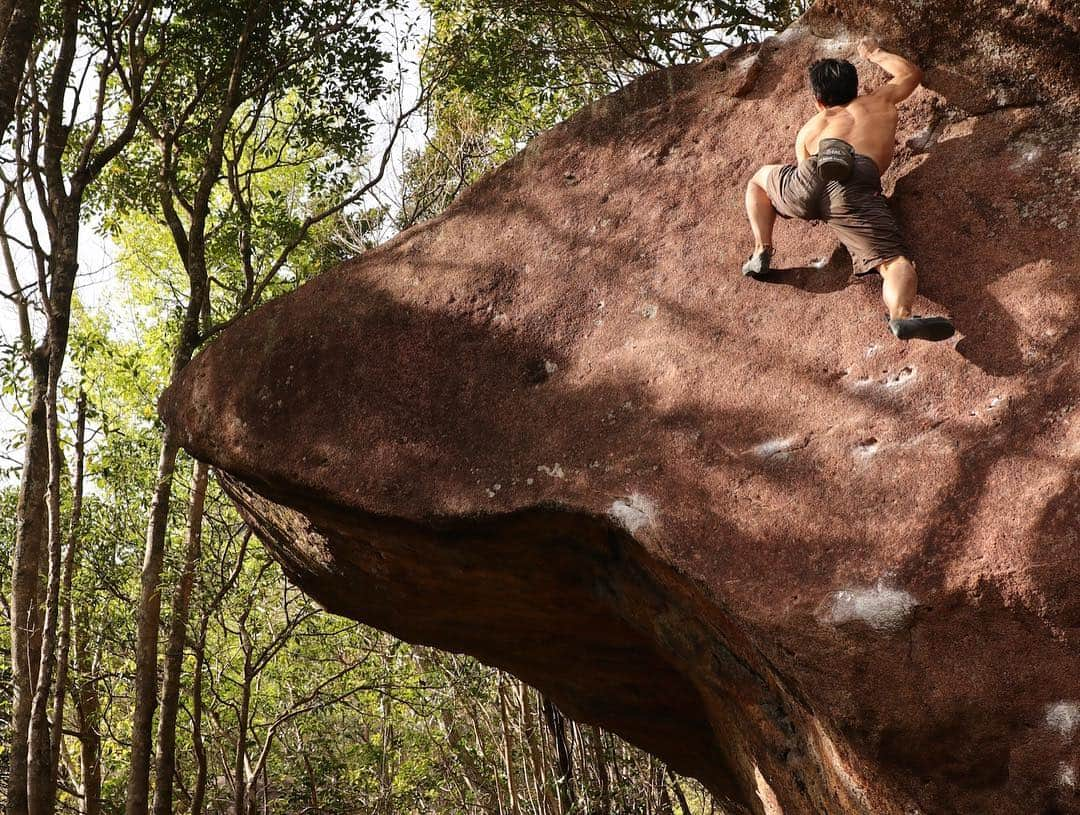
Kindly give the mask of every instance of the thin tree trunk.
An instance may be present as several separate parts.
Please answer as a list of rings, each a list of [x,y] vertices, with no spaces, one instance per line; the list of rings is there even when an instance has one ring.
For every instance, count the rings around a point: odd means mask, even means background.
[[[35,0],[5,0],[0,6],[0,78],[0,134],[6,130],[13,119],[16,101],[39,20],[39,3]]]
[[[676,776],[670,769],[666,769],[667,777],[670,782],[683,815],[692,815],[689,805]]]
[[[37,626],[37,602],[42,550],[46,531],[45,497],[48,480],[48,452],[46,411],[49,359],[47,349],[41,345],[31,352],[32,393],[25,437],[25,449],[18,502],[16,510],[17,524],[12,570],[11,622],[11,648],[13,687],[7,810],[10,815],[25,815],[28,811],[27,792],[28,752],[35,670],[38,664],[33,643]]]
[[[153,809],[154,815],[172,815],[173,781],[175,769],[176,722],[179,705],[179,696],[190,601],[201,551],[203,512],[207,486],[208,467],[205,463],[196,461],[193,467],[193,484],[190,502],[187,535],[182,576],[173,596],[171,612],[171,625],[165,659],[165,669],[157,741],[157,758]]]
[[[196,652],[195,670],[192,687],[193,706],[192,727],[193,746],[197,764],[196,777],[190,811],[194,815],[202,815],[207,779],[207,759],[202,734],[203,701],[202,696],[202,681],[205,647],[205,626],[204,624]]]
[[[624,799],[624,792],[627,787],[627,783],[621,769],[619,743],[614,741],[614,737],[609,737],[609,740],[612,744],[612,755],[611,768],[615,783],[616,799],[616,809],[619,809]]]
[[[653,785],[657,795],[659,815],[674,815],[673,807],[667,787],[664,768],[660,762],[651,758],[650,763],[652,774]]]
[[[173,431],[166,427],[160,449],[154,493],[152,498],[140,584],[136,644],[135,703],[132,725],[130,766],[126,800],[126,815],[146,815],[148,805],[152,723],[157,700],[157,672],[158,642],[161,606],[160,581],[173,477],[179,447]]]
[[[574,754],[576,750],[580,769],[577,775],[577,785],[580,793],[579,804],[580,811],[587,813],[592,813],[592,805],[589,793],[589,782],[590,778],[589,765],[589,755],[586,744],[579,725],[575,721],[569,720],[571,736],[570,742],[571,754],[571,764],[574,764]]]
[[[87,652],[85,625],[80,625],[76,643],[76,663],[78,674],[75,692],[75,706],[80,745],[80,762],[82,789],[82,797],[79,810],[81,815],[101,815],[102,774],[101,765],[101,739],[99,730],[100,704],[96,686],[96,659],[91,665]]]
[[[208,776],[208,761],[202,733],[202,725],[204,706],[202,689],[205,663],[206,641],[210,618],[218,609],[229,590],[234,586],[242,568],[248,544],[251,538],[251,531],[246,527],[231,574],[218,589],[212,601],[203,608],[199,625],[199,633],[195,651],[196,662],[192,689],[193,707],[193,727],[192,736],[197,765],[197,772],[190,810],[193,815],[202,815]],[[245,664],[250,659],[246,655]]]
[[[513,765],[513,744],[507,707],[504,675],[500,672],[498,678],[498,701],[503,741],[504,765],[507,776],[510,801],[510,810],[513,815],[520,815],[519,793]]]
[[[241,697],[238,718],[238,728],[234,761],[234,788],[232,812],[236,815],[244,815],[245,794],[247,785],[246,773],[247,757],[247,742],[248,720],[250,712],[251,675],[250,670],[250,653],[245,646],[244,680],[241,690]]]
[[[301,750],[301,757],[304,763],[305,773],[309,788],[309,809],[312,815],[319,815],[320,810],[318,792],[318,780],[307,753]]]
[[[595,763],[600,786],[600,793],[601,797],[600,806],[600,815],[610,815],[612,808],[609,771],[606,753],[603,743],[603,732],[597,727],[592,727],[592,741]]]
[[[59,380],[67,348],[71,299],[77,267],[78,225],[78,204],[65,196],[61,203],[52,262],[52,291],[48,302],[49,371],[46,395],[46,440],[48,451],[49,473],[47,512],[48,578],[37,683],[32,701],[27,753],[27,810],[30,815],[52,815],[56,800],[50,793],[52,776],[52,752],[48,716],[58,653],[57,649],[59,600],[63,562],[63,542],[60,492],[64,465],[59,434],[58,402]]]
[[[61,613],[57,663],[56,690],[54,696],[52,718],[50,776],[47,794],[55,802],[59,775],[64,715],[67,692],[72,622],[72,587],[82,512],[85,451],[86,395],[81,389],[77,401],[77,413],[75,446],[76,458],[72,489],[72,510],[67,547],[65,551],[61,585],[60,608]]]
[[[380,803],[377,811],[385,815],[392,815],[393,811],[390,760],[393,739],[392,716],[392,703],[389,694],[382,694],[382,716],[380,742],[380,763],[379,767]]]
[[[149,517],[140,587],[136,650],[135,711],[133,715],[131,761],[126,798],[125,815],[146,815],[148,811],[152,727],[157,698],[157,657],[161,606],[160,581],[168,523],[173,476],[180,443],[171,427],[166,427],[162,438],[156,484]],[[170,370],[169,385],[175,382],[184,366],[190,361],[198,344],[200,319],[209,307],[205,258],[201,253],[204,244],[193,223],[190,254],[184,258],[190,281],[190,296]],[[220,154],[216,154],[216,168],[221,164]],[[197,224],[204,226],[205,212]]]
[[[54,353],[50,366],[50,379],[46,402],[47,412],[47,430],[50,474],[47,495],[47,545],[48,569],[43,624],[36,684],[32,700],[27,752],[27,812],[31,815],[51,815],[54,803],[49,798],[48,791],[51,769],[50,727],[48,717],[57,653],[59,593],[61,583],[62,553],[59,485],[62,463],[58,433],[57,404],[56,357]]]
[[[567,815],[576,805],[573,768],[572,763],[571,751],[567,743],[565,728],[565,717],[546,696],[543,701],[543,709],[545,720],[552,734],[555,746],[560,777],[556,784],[561,815]]]
[[[527,686],[521,682],[520,689],[520,697],[523,720],[523,729],[525,734],[534,776],[545,803],[544,812],[549,813],[557,813],[559,804],[554,792],[548,782],[541,741],[542,733],[538,727],[533,711],[531,695]]]

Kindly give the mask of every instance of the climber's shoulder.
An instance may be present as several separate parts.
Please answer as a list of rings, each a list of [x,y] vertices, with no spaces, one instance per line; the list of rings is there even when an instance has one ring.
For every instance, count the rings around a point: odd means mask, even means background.
[[[876,113],[896,109],[896,104],[890,96],[886,94],[880,94],[876,91],[857,96],[846,108],[853,113],[858,112],[872,112]]]
[[[818,112],[807,121],[800,130],[797,136],[797,142],[812,143],[820,133],[824,130],[828,123],[827,119],[823,112]]]
[[[894,127],[898,118],[898,111],[896,103],[887,95],[879,95],[875,92],[857,97],[847,106],[845,110],[856,129],[867,128]]]

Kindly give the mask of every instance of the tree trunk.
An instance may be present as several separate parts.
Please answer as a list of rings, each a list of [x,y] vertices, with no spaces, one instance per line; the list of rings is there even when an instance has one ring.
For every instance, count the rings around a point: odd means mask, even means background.
[[[10,815],[28,815],[27,792],[28,751],[33,691],[37,664],[33,642],[37,628],[38,588],[46,521],[45,496],[48,480],[48,452],[46,411],[49,359],[47,349],[39,345],[31,354],[32,392],[25,437],[25,448],[19,495],[16,511],[17,522],[12,571],[11,623],[11,648],[13,687],[7,810]]]
[[[205,624],[201,632],[196,654],[195,670],[192,687],[192,739],[197,764],[196,777],[190,811],[194,815],[202,815],[207,779],[207,759],[202,734],[202,716],[203,712],[202,683],[205,643]]]
[[[541,741],[541,733],[537,725],[528,688],[524,683],[520,683],[520,700],[522,712],[524,734],[528,745],[529,755],[535,781],[545,804],[544,809],[546,813],[558,813],[558,801],[551,787],[547,781],[546,765],[543,759],[543,751]]]
[[[60,609],[60,628],[58,644],[56,683],[52,715],[50,775],[47,793],[49,799],[55,803],[58,783],[64,714],[67,691],[72,621],[72,587],[79,537],[79,529],[82,516],[85,446],[86,394],[80,389],[77,405],[76,436],[75,443],[76,459],[72,487],[72,509],[67,546],[65,551],[61,582]]]
[[[376,811],[382,815],[392,815],[393,811],[392,788],[392,775],[390,767],[390,760],[393,738],[392,713],[392,703],[389,694],[383,694],[381,701],[382,705],[382,717],[380,735],[380,762],[378,772],[380,789],[380,802]]]
[[[567,742],[565,728],[565,717],[546,696],[543,701],[543,709],[545,720],[552,734],[555,744],[560,777],[556,784],[561,815],[566,815],[576,806],[576,800],[571,750]]]
[[[136,642],[135,707],[132,721],[131,754],[125,809],[127,815],[146,815],[148,808],[152,724],[157,700],[157,655],[161,605],[160,584],[173,476],[179,447],[173,431],[166,427],[160,449],[156,483],[151,505],[140,585]]]
[[[318,792],[318,779],[312,766],[309,757],[306,752],[301,752],[301,757],[304,763],[306,779],[309,787],[309,802],[308,807],[311,815],[319,815],[320,811]]]
[[[654,759],[650,759],[650,764],[653,769],[653,784],[657,794],[658,806],[658,811],[659,815],[674,815],[673,807],[666,783],[665,773],[665,769],[659,761]]]
[[[166,427],[162,439],[156,483],[149,516],[140,586],[136,648],[135,707],[132,726],[131,764],[126,796],[125,815],[148,815],[152,727],[157,698],[157,657],[161,606],[160,581],[168,523],[173,475],[180,444],[172,429]],[[181,370],[190,360],[199,341],[199,320],[209,307],[205,258],[193,264],[187,259],[191,281],[190,299],[185,314],[178,345],[174,352],[170,370],[169,385],[175,382]],[[191,272],[192,265],[200,271]]]
[[[247,787],[247,735],[250,704],[251,678],[249,668],[248,659],[245,659],[244,679],[240,707],[238,715],[238,728],[234,761],[234,794],[232,812],[236,815],[244,815],[245,795]]]
[[[66,353],[69,330],[71,301],[77,268],[79,203],[66,196],[58,205],[57,229],[49,265],[52,273],[51,290],[47,307],[49,361],[47,387],[45,392],[47,454],[49,470],[47,497],[47,527],[48,577],[37,682],[32,702],[27,752],[27,810],[30,815],[52,815],[56,803],[50,792],[52,773],[52,753],[48,715],[56,667],[59,601],[63,555],[61,505],[60,491],[64,466],[59,435],[58,401],[59,381]]]
[[[672,771],[668,768],[667,775],[683,815],[692,815],[688,802],[676,777]]]
[[[166,653],[161,708],[159,717],[157,743],[157,761],[155,775],[154,815],[172,815],[173,780],[175,769],[176,722],[179,704],[179,695],[190,600],[201,552],[203,510],[207,486],[208,466],[201,462],[195,462],[193,469],[193,484],[190,502],[183,570],[179,584],[174,593],[171,611],[171,625]]]
[[[606,753],[603,742],[603,732],[595,725],[592,729],[592,741],[594,756],[600,787],[600,793],[601,797],[600,810],[601,815],[610,815],[612,808],[610,785],[610,777]]]
[[[612,746],[611,759],[612,759],[610,764],[614,780],[616,807],[617,812],[624,803],[624,792],[627,788],[627,782],[621,770],[619,745],[612,736],[609,740]]]
[[[508,718],[504,675],[500,672],[498,678],[498,698],[500,718],[503,740],[504,765],[507,776],[510,802],[510,810],[513,815],[520,815],[519,793],[513,765],[513,745],[509,717]]]
[[[76,664],[78,675],[75,691],[75,706],[80,745],[80,765],[83,797],[80,802],[80,815],[100,815],[102,786],[100,720],[100,703],[96,686],[96,660],[91,664],[86,650],[85,633],[80,633],[76,639]],[[80,625],[79,632],[85,632],[86,626]]]
[[[0,77],[0,134],[7,130],[14,116],[16,101],[39,20],[39,3],[35,0],[5,0],[0,5]]]

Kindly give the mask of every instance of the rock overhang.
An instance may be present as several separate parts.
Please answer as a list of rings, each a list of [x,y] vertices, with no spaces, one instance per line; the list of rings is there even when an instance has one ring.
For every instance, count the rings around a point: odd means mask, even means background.
[[[757,164],[784,159],[810,105],[802,68],[813,56],[851,52],[857,33],[872,25],[886,42],[915,4],[820,4],[778,43],[651,75],[573,116],[463,194],[447,212],[238,321],[192,363],[162,401],[162,414],[187,448],[221,470],[226,488],[296,582],[333,609],[422,642],[463,650],[524,676],[581,718],[606,724],[701,778],[735,806],[761,812],[760,777],[787,812],[1030,811],[1030,803],[1072,811],[1061,771],[1080,760],[1071,741],[1044,723],[1045,711],[1073,699],[1080,606],[1069,588],[1077,573],[1077,240],[1075,76],[1054,57],[1063,35],[1047,36],[1042,50],[1020,43],[1015,71],[1045,67],[1038,95],[1002,101],[969,68],[984,59],[998,84],[1009,77],[985,43],[1020,40],[988,15],[1005,4],[977,3],[968,25],[991,33],[950,52],[951,22],[938,43],[916,24],[893,44],[927,50],[928,84],[903,111],[896,162],[886,180],[923,275],[924,302],[950,311],[964,335],[938,346],[889,342],[874,285],[850,285],[846,261],[824,230],[789,222],[777,228],[786,285],[757,284],[737,277],[744,235],[741,184]],[[967,72],[964,88],[932,80]]]

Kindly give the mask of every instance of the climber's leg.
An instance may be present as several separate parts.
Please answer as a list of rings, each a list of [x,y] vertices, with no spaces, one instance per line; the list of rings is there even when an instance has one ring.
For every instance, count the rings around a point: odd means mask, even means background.
[[[946,340],[956,332],[950,320],[943,317],[932,317],[912,316],[911,311],[917,288],[917,277],[914,265],[909,259],[903,256],[898,256],[879,264],[878,269],[883,279],[883,298],[889,311],[889,327],[893,334],[900,340],[920,339],[932,341]]]
[[[755,242],[754,251],[750,258],[742,267],[743,275],[755,277],[766,275],[769,271],[773,252],[772,235],[774,225],[778,213],[769,192],[770,176],[775,184],[775,175],[782,169],[782,165],[766,165],[759,169],[746,185],[745,204]]]
[[[917,277],[914,265],[907,257],[897,256],[878,265],[878,270],[883,279],[882,295],[889,312],[890,319],[902,319],[910,316],[917,289]]]
[[[759,169],[746,185],[745,204],[747,214],[755,240],[754,256],[772,247],[772,234],[777,214],[767,192],[768,178],[771,171],[778,170],[781,165],[766,165]]]

